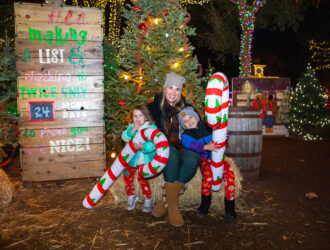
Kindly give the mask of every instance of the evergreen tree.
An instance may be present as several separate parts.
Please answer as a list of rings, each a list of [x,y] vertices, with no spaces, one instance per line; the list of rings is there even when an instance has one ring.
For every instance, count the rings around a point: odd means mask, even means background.
[[[16,62],[14,54],[14,49],[10,46],[8,37],[3,43],[3,47],[0,50],[0,99],[1,103],[5,105],[7,109],[8,109],[13,113],[17,114],[16,94],[17,90],[16,75]]]
[[[116,59],[116,49],[112,46],[112,42],[106,38],[103,43],[104,49],[104,83],[105,87],[104,91],[105,101],[104,115],[105,123],[106,141],[107,149],[111,151],[115,148],[118,148],[120,145],[120,139],[118,137],[121,131],[120,125],[122,121],[118,120],[118,117],[122,118],[122,111],[120,107],[119,94],[120,96],[120,87],[115,85],[119,80],[117,76],[117,72],[119,69]]]
[[[185,77],[186,83],[183,90],[183,94],[189,103],[193,103],[196,109],[201,110],[204,96],[197,71],[198,67],[197,59],[192,57],[193,48],[190,44],[186,36],[194,35],[194,30],[186,25],[189,20],[189,14],[176,1],[152,0],[143,0],[139,1],[135,1],[134,6],[128,4],[123,10],[123,16],[125,17],[127,28],[124,29],[124,33],[119,44],[119,53],[117,58],[117,62],[120,69],[117,72],[117,77],[111,76],[107,82],[108,88],[106,96],[108,99],[106,105],[110,105],[106,117],[107,126],[111,132],[107,135],[113,147],[118,150],[121,142],[120,135],[123,129],[127,126],[129,118],[129,112],[136,104],[145,104],[149,101],[152,101],[154,95],[162,91],[162,87],[167,73],[173,71]]]
[[[314,69],[308,64],[306,72],[302,75],[298,84],[297,85],[291,100],[290,120],[289,129],[292,134],[303,138],[306,140],[314,140],[321,139],[318,134],[329,122],[326,117],[326,96],[321,86],[316,78]]]
[[[10,145],[13,147],[18,145],[17,131],[15,130],[17,122],[17,104],[16,95],[17,91],[16,76],[16,63],[14,55],[14,49],[10,46],[10,42],[7,36],[2,42],[2,48],[0,48],[0,164],[7,156],[8,146]]]
[[[288,87],[287,90],[286,88],[283,94],[283,97],[280,105],[278,118],[278,122],[282,123],[286,125],[288,124],[290,120],[289,116],[290,108],[290,92]]]

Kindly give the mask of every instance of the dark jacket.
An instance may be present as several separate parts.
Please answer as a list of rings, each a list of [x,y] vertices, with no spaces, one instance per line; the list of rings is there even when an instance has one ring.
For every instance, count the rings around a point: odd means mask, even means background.
[[[177,117],[177,113],[180,111],[175,109],[169,105],[165,105],[165,111],[162,110],[160,105],[161,103],[162,97],[162,93],[160,93],[155,95],[154,100],[154,101],[148,104],[147,103],[147,107],[158,129],[164,133],[168,140],[170,145],[180,150],[182,149],[182,145],[180,140],[179,137],[179,122]],[[187,104],[184,98],[182,96],[185,107]]]
[[[181,136],[181,140],[183,147],[189,150],[191,150],[199,154],[204,158],[206,158],[210,159],[211,157],[211,152],[209,151],[204,150],[204,146],[212,141],[212,136],[211,132],[207,129],[204,123],[200,120],[198,123],[197,128],[189,129],[184,130],[183,134]]]

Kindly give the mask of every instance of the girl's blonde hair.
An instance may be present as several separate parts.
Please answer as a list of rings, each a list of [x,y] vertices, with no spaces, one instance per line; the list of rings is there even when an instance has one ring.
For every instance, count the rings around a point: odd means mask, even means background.
[[[138,110],[142,112],[141,113],[145,116],[146,120],[147,121],[151,124],[152,123],[154,123],[153,119],[149,112],[148,108],[144,105],[137,105],[131,110],[130,114],[130,117],[133,122],[133,112],[134,110]]]
[[[180,92],[179,98],[173,103],[173,107],[179,110],[180,110],[185,106],[183,101],[181,93]],[[164,88],[162,94],[162,98],[160,104],[161,109],[163,110],[166,98],[165,94],[166,88]]]

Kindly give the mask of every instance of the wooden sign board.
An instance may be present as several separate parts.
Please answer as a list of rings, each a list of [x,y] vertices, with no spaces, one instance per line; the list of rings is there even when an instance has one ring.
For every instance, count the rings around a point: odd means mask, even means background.
[[[105,171],[104,115],[104,93],[102,11],[94,8],[84,8],[68,6],[59,7],[36,4],[22,3],[15,3],[16,50],[18,79],[18,109],[20,114],[19,123],[20,135],[22,175],[22,181],[43,181],[72,179],[101,176]]]

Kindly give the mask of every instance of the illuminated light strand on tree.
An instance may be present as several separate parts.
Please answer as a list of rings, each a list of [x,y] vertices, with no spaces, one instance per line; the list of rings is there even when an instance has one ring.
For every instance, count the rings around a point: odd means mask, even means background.
[[[3,19],[0,19],[0,25],[1,25],[5,24],[10,23],[11,26],[14,26],[13,20],[13,16],[12,15]]]
[[[330,69],[330,48],[328,42],[316,42],[313,40],[309,40],[309,44],[310,44],[309,50],[311,53],[311,60],[316,70],[319,70]]]
[[[241,40],[239,59],[240,63],[239,68],[239,77],[248,77],[252,75],[251,67],[252,65],[251,58],[251,54],[252,42],[254,30],[255,16],[258,11],[262,6],[266,4],[266,0],[258,0],[254,1],[251,5],[247,4],[247,0],[238,0],[237,3],[240,24],[242,29]]]
[[[180,2],[179,0],[180,4],[185,5],[192,4],[196,4],[201,5],[209,3],[209,0],[181,0]]]
[[[125,0],[102,0],[98,1],[88,0],[84,0],[83,3],[85,7],[94,7],[101,8],[103,11],[103,25],[105,28],[105,22],[107,18],[106,19],[105,11],[108,4],[110,5],[109,17],[108,24],[108,33],[109,41],[110,41],[112,45],[116,45],[118,40],[119,40],[120,35],[121,21],[121,9],[124,4]],[[73,0],[72,2],[74,6],[79,6],[79,4],[78,0]]]

